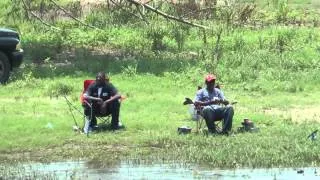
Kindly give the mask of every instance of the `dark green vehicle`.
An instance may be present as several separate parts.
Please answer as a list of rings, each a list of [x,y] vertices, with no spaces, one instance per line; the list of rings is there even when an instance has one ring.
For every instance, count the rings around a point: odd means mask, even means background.
[[[7,82],[10,74],[10,72],[13,68],[18,67],[19,67],[22,62],[23,58],[23,51],[20,46],[20,39],[19,34],[15,31],[8,29],[0,28],[0,84],[5,83]]]

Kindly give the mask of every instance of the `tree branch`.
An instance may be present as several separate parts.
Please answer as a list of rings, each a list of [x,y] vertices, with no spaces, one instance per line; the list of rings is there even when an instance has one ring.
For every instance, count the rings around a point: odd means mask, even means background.
[[[43,24],[47,26],[56,30],[62,30],[58,28],[47,23],[41,18],[31,11],[30,8],[29,8],[24,0],[21,0],[26,11],[30,13],[31,15],[37,19]]]
[[[127,0],[127,1],[136,5],[142,6],[166,18],[176,21],[186,24],[196,27],[198,27],[204,29],[208,29],[208,27],[194,23],[191,22],[180,18],[178,18],[174,16],[167,14],[166,13],[156,9],[156,8],[153,7],[147,4],[143,4],[139,2],[138,2],[135,0]]]

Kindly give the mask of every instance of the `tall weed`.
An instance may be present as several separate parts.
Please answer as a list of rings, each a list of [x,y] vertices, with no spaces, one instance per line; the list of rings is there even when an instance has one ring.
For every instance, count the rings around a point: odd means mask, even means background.
[[[164,37],[168,35],[169,34],[168,30],[165,26],[161,25],[152,25],[147,29],[147,33],[146,34],[148,38],[152,41],[152,45],[151,49],[154,51],[159,51],[167,49],[163,41]]]
[[[290,10],[288,6],[288,1],[286,0],[278,0],[277,5],[277,15],[276,17],[278,22],[282,22],[286,21],[288,17],[287,17]]]
[[[171,35],[177,44],[178,48],[179,51],[181,52],[183,50],[186,40],[188,37],[190,28],[189,26],[181,25],[179,26],[175,25],[173,27],[172,26]]]

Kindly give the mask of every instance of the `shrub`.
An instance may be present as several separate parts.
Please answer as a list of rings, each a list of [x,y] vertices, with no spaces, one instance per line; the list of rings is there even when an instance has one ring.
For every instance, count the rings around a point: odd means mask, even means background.
[[[72,90],[73,92],[73,88],[72,86],[65,83],[60,82],[56,82],[53,84],[49,84],[46,88],[45,95],[51,97],[49,98],[63,96],[71,94]]]

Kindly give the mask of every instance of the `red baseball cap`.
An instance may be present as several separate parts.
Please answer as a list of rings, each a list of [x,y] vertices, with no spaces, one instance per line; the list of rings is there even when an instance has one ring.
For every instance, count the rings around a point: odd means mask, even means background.
[[[207,76],[206,74],[205,81],[208,82],[209,82],[213,80],[216,80],[216,76],[212,74],[208,74]]]

